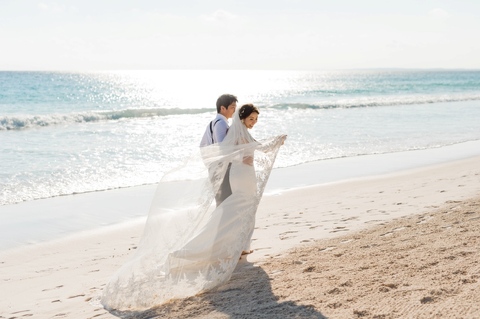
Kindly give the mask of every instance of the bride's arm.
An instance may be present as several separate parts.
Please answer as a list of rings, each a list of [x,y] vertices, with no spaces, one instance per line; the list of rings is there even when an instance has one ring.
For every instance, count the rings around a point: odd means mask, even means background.
[[[280,135],[273,138],[269,141],[266,143],[262,144],[258,143],[255,148],[257,150],[265,153],[270,152],[276,149],[282,145],[283,145],[287,135]],[[249,153],[251,152],[251,155],[244,155],[242,161],[244,164],[248,165],[253,166],[254,160],[253,154],[253,150],[252,148],[249,152],[247,149],[243,150]]]
[[[269,141],[266,143],[260,144],[256,149],[265,153],[270,152],[282,145],[283,145],[285,140],[287,137],[287,135],[280,135],[273,138]]]
[[[258,143],[255,148],[256,151],[259,151],[264,153],[271,152],[278,149],[281,145],[283,145],[287,135],[280,135],[271,139],[267,142],[262,144]],[[252,151],[251,155],[244,155],[243,158],[243,163],[247,165],[253,166],[254,159],[253,154],[253,150],[250,151]]]
[[[254,159],[253,154],[253,149],[249,147],[247,147],[244,151],[244,152],[248,152],[252,154],[253,155],[244,155],[242,159],[242,162],[247,165],[253,166]],[[244,140],[242,140],[241,144],[248,144],[248,141]]]
[[[253,158],[254,160],[253,156],[244,156],[243,159],[243,163],[247,165],[253,166]]]

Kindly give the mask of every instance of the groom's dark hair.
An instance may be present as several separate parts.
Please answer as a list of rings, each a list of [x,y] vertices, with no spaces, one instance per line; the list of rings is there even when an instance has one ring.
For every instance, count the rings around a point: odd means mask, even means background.
[[[226,108],[227,108],[234,102],[238,102],[237,97],[233,95],[229,94],[222,94],[217,100],[216,105],[217,109],[217,113],[220,113],[221,109],[221,106],[223,106]]]

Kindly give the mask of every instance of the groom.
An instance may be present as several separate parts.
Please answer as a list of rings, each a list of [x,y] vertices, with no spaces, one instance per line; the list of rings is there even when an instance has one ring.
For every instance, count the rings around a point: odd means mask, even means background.
[[[200,147],[202,147],[222,142],[228,132],[229,126],[228,119],[233,117],[238,101],[236,96],[229,94],[222,94],[217,100],[216,104],[217,110],[217,114],[214,120],[211,121],[207,127],[200,143]],[[229,177],[230,165],[229,165],[222,183],[215,197],[216,205],[219,206],[226,198],[232,194],[230,186]]]

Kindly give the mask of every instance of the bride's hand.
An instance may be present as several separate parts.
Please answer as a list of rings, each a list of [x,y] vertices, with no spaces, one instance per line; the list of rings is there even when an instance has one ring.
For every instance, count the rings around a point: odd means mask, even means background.
[[[282,141],[281,145],[284,145],[284,143],[287,137],[287,135],[281,135]]]
[[[246,156],[244,157],[243,158],[243,163],[248,165],[253,166],[253,157],[251,156]]]

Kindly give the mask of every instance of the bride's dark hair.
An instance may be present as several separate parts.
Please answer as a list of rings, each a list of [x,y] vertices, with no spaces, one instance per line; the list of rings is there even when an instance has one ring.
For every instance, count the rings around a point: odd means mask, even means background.
[[[259,114],[259,111],[257,107],[256,107],[252,104],[246,104],[242,106],[239,111],[239,118],[243,120],[243,119],[247,118],[250,114],[254,112],[258,114]]]

